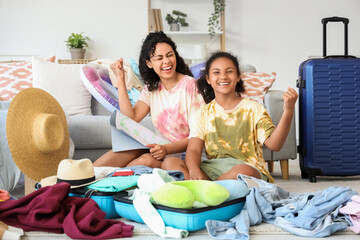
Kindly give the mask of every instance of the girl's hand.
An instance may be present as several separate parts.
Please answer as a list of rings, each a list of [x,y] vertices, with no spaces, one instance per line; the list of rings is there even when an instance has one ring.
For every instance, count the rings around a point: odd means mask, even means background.
[[[163,160],[167,155],[167,150],[165,146],[163,145],[153,144],[149,144],[145,146],[150,148],[150,153],[152,157],[158,160]]]
[[[284,104],[284,108],[283,106],[284,111],[289,110],[293,111],[292,110],[294,109],[296,101],[298,97],[298,95],[296,91],[292,88],[289,87],[285,93],[283,94]]]
[[[125,81],[125,71],[123,67],[123,60],[121,57],[120,59],[111,64],[110,67],[116,76],[116,77],[118,81],[120,80]]]
[[[189,170],[189,179],[192,180],[208,180],[208,178],[204,176],[204,175],[200,168],[199,169],[193,170]]]

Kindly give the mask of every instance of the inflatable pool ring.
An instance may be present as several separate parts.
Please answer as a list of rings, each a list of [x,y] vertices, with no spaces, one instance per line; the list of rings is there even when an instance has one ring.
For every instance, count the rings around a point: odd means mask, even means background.
[[[204,71],[206,66],[206,64],[207,63],[203,62],[201,63],[200,63],[190,67],[190,71],[191,71],[195,79],[199,79],[202,75],[202,71]]]
[[[118,92],[116,88],[112,86],[108,70],[107,68],[99,64],[93,63],[88,63],[82,67],[81,78],[85,86],[94,98],[104,107],[111,112],[114,112],[115,110],[119,110]]]

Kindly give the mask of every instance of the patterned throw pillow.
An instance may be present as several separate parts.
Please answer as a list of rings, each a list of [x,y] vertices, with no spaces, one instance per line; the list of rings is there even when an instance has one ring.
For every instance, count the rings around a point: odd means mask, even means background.
[[[263,104],[264,95],[269,89],[272,85],[276,78],[276,74],[275,72],[267,73],[258,73],[242,72],[241,74],[241,78],[244,82],[244,84],[245,92],[241,94],[242,97],[249,98]]]
[[[17,61],[15,62],[6,62],[0,63],[0,101],[5,101],[12,100],[18,92],[26,88],[32,87],[32,61]],[[43,59],[48,61],[55,62],[55,56],[51,56]]]

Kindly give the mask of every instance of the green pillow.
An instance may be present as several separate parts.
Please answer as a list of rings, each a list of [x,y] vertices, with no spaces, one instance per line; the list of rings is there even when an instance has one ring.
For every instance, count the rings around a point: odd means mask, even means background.
[[[196,200],[208,206],[216,206],[220,204],[226,200],[230,195],[229,191],[218,183],[206,180],[187,180],[185,181],[170,182],[165,184],[159,188],[151,194],[152,200],[157,203],[167,206],[177,208],[191,208]]]
[[[188,188],[181,186],[174,185],[170,182],[163,185],[159,188],[153,192],[151,194],[151,199],[153,202],[161,204],[165,206],[176,208],[190,208],[193,206],[195,198],[193,194]]]

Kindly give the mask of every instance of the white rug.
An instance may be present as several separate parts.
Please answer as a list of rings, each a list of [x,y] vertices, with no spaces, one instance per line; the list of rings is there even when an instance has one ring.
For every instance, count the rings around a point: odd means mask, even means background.
[[[250,235],[261,235],[263,239],[271,238],[271,236],[278,235],[287,235],[286,239],[290,239],[292,237],[298,238],[298,237],[276,226],[271,224],[264,223],[256,226],[252,226],[249,231]],[[135,227],[133,231],[134,235],[132,238],[121,238],[124,239],[162,239],[153,233],[146,225],[131,221],[122,218],[117,220],[122,221],[127,224],[133,225]],[[57,234],[42,232],[25,232],[25,235],[20,239],[25,240],[60,239],[64,240],[71,239],[64,234]],[[190,232],[188,239],[210,239],[206,229],[194,232]],[[346,230],[337,232],[332,238],[337,237],[335,238],[343,239],[344,235],[353,235],[356,239],[356,235],[348,229]],[[276,239],[275,237],[271,239]],[[309,237],[305,239],[310,239]]]
[[[289,169],[290,176],[290,180],[281,180],[280,164],[276,163],[275,162],[273,175],[275,179],[275,184],[279,185],[282,188],[290,192],[312,192],[319,191],[332,186],[350,187],[355,191],[360,192],[360,176],[344,177],[318,177],[318,183],[311,183],[306,179],[301,179],[298,160],[291,160],[289,163],[290,171]],[[285,240],[302,240],[319,239],[317,238],[312,238],[298,237],[274,225],[264,223],[259,225],[251,227],[249,231],[252,240],[264,240],[268,239]],[[141,239],[158,240],[162,239],[150,231],[150,230],[146,225],[131,221],[121,218],[120,220],[126,223],[134,226],[134,237],[130,238],[121,238],[124,239]],[[71,239],[64,234],[55,234],[43,232],[26,232],[24,236],[20,239],[25,240],[62,239],[66,240]],[[336,233],[331,236],[326,238],[328,240],[347,240],[360,239],[360,236],[355,234],[348,229]],[[198,240],[211,239],[206,229],[194,232],[190,232],[188,239],[191,240]]]

